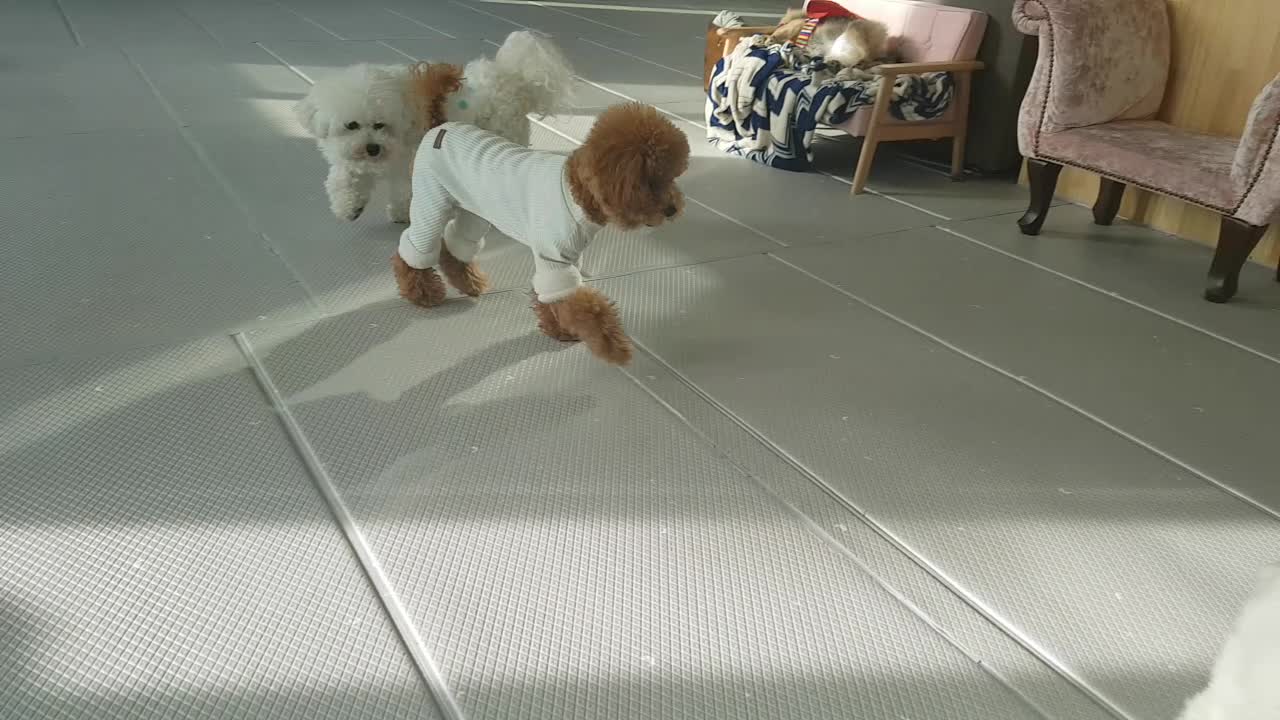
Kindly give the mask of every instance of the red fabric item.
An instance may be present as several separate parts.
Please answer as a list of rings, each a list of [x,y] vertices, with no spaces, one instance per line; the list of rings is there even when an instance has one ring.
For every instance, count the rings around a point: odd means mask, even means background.
[[[832,0],[806,0],[804,7],[807,17],[817,19],[824,19],[830,17],[838,17],[854,19],[859,17]]]

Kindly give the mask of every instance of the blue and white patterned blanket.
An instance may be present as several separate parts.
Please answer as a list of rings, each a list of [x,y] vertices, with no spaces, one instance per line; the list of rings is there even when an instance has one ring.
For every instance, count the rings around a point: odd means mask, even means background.
[[[873,105],[879,89],[879,79],[854,70],[844,72],[863,79],[842,80],[819,58],[806,58],[792,44],[771,45],[765,36],[744,39],[735,51],[718,62],[713,73],[705,107],[708,140],[725,152],[777,168],[798,171],[807,170],[812,162],[812,143],[818,124],[836,125],[846,121],[860,108]],[[953,95],[953,82],[949,73],[930,73],[896,77],[889,109],[894,117],[907,120],[930,119],[943,115]]]

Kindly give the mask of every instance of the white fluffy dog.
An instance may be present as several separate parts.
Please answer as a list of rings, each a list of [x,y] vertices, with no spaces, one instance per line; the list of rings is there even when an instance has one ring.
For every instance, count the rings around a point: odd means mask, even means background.
[[[1280,717],[1280,565],[1272,565],[1261,571],[1256,589],[1238,619],[1232,633],[1226,641],[1216,662],[1208,687],[1190,701],[1181,716],[1181,720],[1274,720]]]
[[[360,63],[318,81],[294,109],[299,122],[313,137],[330,167],[325,186],[333,213],[341,220],[354,220],[362,214],[379,179],[389,184],[388,215],[393,222],[408,223],[413,159],[426,128],[422,103],[431,99],[415,97],[417,89],[411,81],[411,66],[379,66]],[[573,80],[573,71],[558,49],[545,37],[525,30],[511,33],[492,59],[481,57],[465,65],[463,87],[450,95],[445,110],[446,120],[473,124],[522,145],[528,145],[530,128],[529,114],[546,115],[561,111],[568,103]]]

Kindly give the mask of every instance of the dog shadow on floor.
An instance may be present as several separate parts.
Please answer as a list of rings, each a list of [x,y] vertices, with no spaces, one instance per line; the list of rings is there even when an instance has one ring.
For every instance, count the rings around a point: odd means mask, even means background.
[[[410,307],[363,311],[324,321],[278,343],[250,340],[290,411],[340,485],[362,485],[409,458],[417,457],[429,466],[479,452],[474,448],[532,435],[553,437],[556,427],[592,411],[598,401],[581,378],[592,374],[595,361],[584,348],[556,342],[531,329],[511,335],[514,313],[532,326],[532,313],[525,319],[522,297],[493,297],[477,303],[460,300],[426,312]]]

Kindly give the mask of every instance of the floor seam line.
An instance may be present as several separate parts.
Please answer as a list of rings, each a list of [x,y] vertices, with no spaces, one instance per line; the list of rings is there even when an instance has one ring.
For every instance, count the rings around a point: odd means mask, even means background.
[[[68,32],[77,47],[84,47],[83,41],[60,0],[51,0],[60,17],[65,28]]]
[[[606,50],[674,73],[697,80],[702,80],[699,76],[662,64],[639,55],[618,49],[592,40],[588,38],[579,36],[578,39],[585,42]]]
[[[392,45],[386,40],[379,39],[375,42],[400,55],[406,58],[412,62],[420,62],[418,58]]]
[[[146,85],[166,113],[175,124],[177,132],[202,167],[212,178],[224,195],[242,216],[251,232],[259,236],[267,250],[277,259],[303,291],[307,300],[322,316],[328,314],[325,306],[306,281],[274,244],[229,180],[218,169],[209,157],[203,146],[191,133],[188,125],[184,123],[170,104],[164,97],[141,65],[126,50],[120,49],[121,53]]]
[[[962,590],[931,562],[910,547],[828,483],[817,473],[772,441],[769,437],[742,418],[661,357],[633,338],[633,342],[655,361],[714,409],[742,429],[765,449],[799,472],[813,484],[847,510],[901,553],[939,582],[958,598],[1007,636],[1074,687],[1084,693],[1096,704],[1122,720],[1138,720],[1107,700],[1099,691],[1095,690],[1022,633],[1001,621],[997,615],[971,594]]]
[[[645,36],[618,27],[564,10],[560,8],[551,6],[540,2],[532,2],[531,5],[550,11],[555,12],[616,31],[635,38],[642,38]]]
[[[225,47],[226,43],[214,33],[211,29],[194,17],[183,7],[179,3],[175,3],[171,6],[184,18],[200,29],[203,33],[209,36],[218,47]]]
[[[1231,488],[1207,473],[1189,464],[1049,390],[1041,387],[1024,376],[1017,375],[889,311],[810,271],[772,253],[765,253],[773,260],[861,304],[867,308],[939,345],[1048,399],[1160,458],[1188,472],[1202,481],[1272,519],[1280,521],[1280,513]]]
[[[1011,252],[984,242],[944,225],[939,225],[937,229],[998,254],[1069,281],[1097,293],[1130,305],[1245,352],[1279,365],[1280,359],[1208,329],[1177,317],[1141,302],[1125,296],[1116,291],[1112,291],[1023,257]]]
[[[269,55],[280,63],[286,68],[302,79],[310,85],[314,85],[315,81],[299,69],[265,45],[260,41],[254,41],[253,44]]]
[[[348,41],[349,39],[332,30],[326,26],[277,0],[272,0],[273,4],[298,17],[304,21],[313,25],[328,34],[341,41]]]
[[[263,364],[244,333],[235,333],[231,337],[249,365],[251,371],[307,469],[314,486],[321,495],[361,566],[428,689],[440,710],[450,720],[466,720],[464,715],[415,624],[398,595],[324,465]]]
[[[453,0],[447,0],[451,4],[479,14],[484,15],[519,28],[528,30],[532,28],[493,13]]]
[[[627,369],[621,368],[621,372],[736,470],[753,481],[755,485],[800,522],[807,529],[873,579],[876,584],[944,640],[1046,720],[1052,717],[1015,687],[982,658],[972,652],[928,613],[880,575],[837,538],[833,536],[813,518],[780,495],[755,473],[718,444],[669,402]],[[633,338],[635,346],[705,402],[718,414],[743,431],[757,443],[766,446],[767,451],[781,459],[807,479],[808,474],[794,467],[793,463],[778,455],[764,436],[725,408],[675,369],[645,344]],[[854,519],[880,536],[876,527],[865,514],[854,511]],[[981,619],[1020,647],[1024,646],[980,613]],[[951,595],[959,597],[954,589],[944,583],[940,583]],[[836,500],[837,505],[850,512],[849,504]],[[1045,665],[1052,672],[1057,673],[1053,667]],[[830,500],[830,492],[822,491]],[[893,543],[894,550],[902,551]]]
[[[403,19],[439,34],[447,38],[457,40],[457,36],[451,34],[426,24],[412,17],[392,9],[384,6],[380,8],[388,13],[399,17]],[[385,44],[385,39],[379,39],[378,42]]]
[[[953,218],[902,199],[896,197],[890,194],[877,190],[872,187],[865,187],[864,192],[871,194],[931,216],[936,219],[944,221],[953,221]],[[852,186],[853,182],[831,172],[823,170],[817,170],[818,173],[844,185]]]

